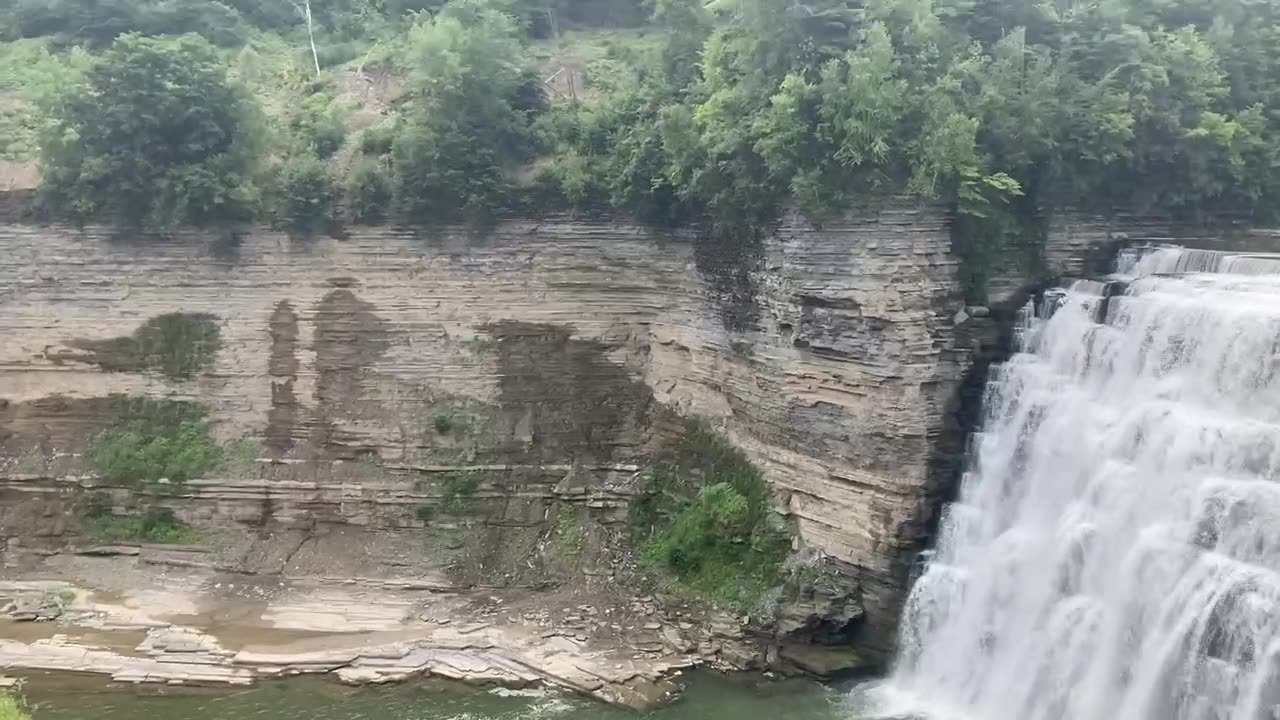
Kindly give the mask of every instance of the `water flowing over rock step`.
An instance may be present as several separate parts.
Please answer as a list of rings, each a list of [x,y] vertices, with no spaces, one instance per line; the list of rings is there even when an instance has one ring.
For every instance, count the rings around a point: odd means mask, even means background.
[[[908,697],[922,713],[932,709],[983,720],[1254,720],[1280,716],[1280,412],[1280,373],[1276,373],[1280,333],[1280,257],[1159,247],[1122,254],[1116,272],[1129,278],[1122,294],[1106,283],[1082,282],[1057,295],[1049,293],[1038,317],[1028,306],[1021,350],[989,384],[985,427],[971,444],[972,459],[958,501],[945,512],[938,545],[910,598],[903,627],[899,668],[884,693],[886,702]]]
[[[1152,243],[1126,249],[1121,252],[1117,264],[1117,273],[1123,275],[1141,275],[1199,273],[1212,273],[1246,275],[1280,275],[1280,253],[1254,253],[1185,248],[1175,245]]]

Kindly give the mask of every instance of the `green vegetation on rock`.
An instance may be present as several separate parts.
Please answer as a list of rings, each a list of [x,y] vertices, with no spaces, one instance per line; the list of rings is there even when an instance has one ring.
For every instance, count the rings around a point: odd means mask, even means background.
[[[435,517],[435,507],[428,505],[420,505],[415,510],[414,514],[417,519],[425,525],[429,525]]]
[[[783,583],[783,563],[791,548],[790,534],[771,507],[766,483],[760,471],[735,447],[700,421],[686,421],[683,436],[646,476],[640,493],[634,502],[632,512],[633,533],[643,566],[665,581],[670,590],[684,592],[743,609],[755,609],[770,590]]]
[[[174,516],[173,511],[165,507],[154,506],[147,509],[140,514],[118,515],[103,514],[99,515],[82,515],[81,526],[84,534],[98,542],[147,542],[161,544],[192,544],[200,541],[200,534]]]
[[[261,445],[257,440],[250,438],[242,438],[225,444],[223,451],[223,460],[221,464],[221,469],[233,477],[241,477],[253,475],[257,467],[257,462],[262,450]]]
[[[127,484],[138,484],[166,480],[177,483],[200,477],[220,466],[224,458],[224,450],[212,438],[204,409],[195,403],[120,396],[114,399],[115,423],[92,438],[85,454],[90,464],[103,480]]]
[[[569,505],[562,505],[555,516],[555,522],[550,534],[551,546],[556,556],[563,561],[572,561],[582,555],[586,541],[584,529],[580,523],[577,511]]]
[[[170,508],[153,505],[142,512],[120,515],[113,514],[110,499],[100,492],[88,496],[80,505],[78,514],[82,530],[87,536],[98,542],[143,542],[163,544],[190,544],[198,541],[199,535],[189,526],[178,520]]]

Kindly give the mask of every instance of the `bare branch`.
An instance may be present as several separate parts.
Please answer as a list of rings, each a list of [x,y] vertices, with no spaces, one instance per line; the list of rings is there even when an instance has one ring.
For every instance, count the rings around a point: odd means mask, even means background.
[[[319,75],[321,71],[318,59],[318,54],[314,40],[312,14],[310,0],[303,0],[300,2],[297,0],[289,0],[306,23],[311,51],[313,56],[313,60],[316,74]]]

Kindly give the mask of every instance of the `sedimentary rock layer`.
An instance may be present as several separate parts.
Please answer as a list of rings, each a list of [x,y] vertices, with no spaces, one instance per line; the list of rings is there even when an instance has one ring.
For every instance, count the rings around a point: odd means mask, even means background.
[[[957,463],[961,436],[950,412],[972,354],[953,327],[962,299],[946,216],[935,208],[901,200],[819,228],[789,216],[757,242],[722,244],[615,223],[566,220],[504,222],[482,233],[362,229],[343,239],[296,239],[263,230],[236,237],[113,238],[105,230],[2,226],[0,234],[0,446],[10,478],[80,473],[74,455],[108,416],[104,398],[117,393],[199,401],[209,407],[218,439],[252,438],[276,465],[245,471],[259,480],[359,484],[361,475],[336,471],[368,461],[401,466],[512,464],[586,466],[642,465],[665,408],[707,418],[758,461],[804,543],[840,561],[866,612],[860,644],[871,653],[887,650],[913,552],[918,549],[938,495]],[[145,347],[147,321],[174,313],[212,317],[219,330],[218,349],[187,378],[164,372],[167,360],[105,361],[102,348]]]

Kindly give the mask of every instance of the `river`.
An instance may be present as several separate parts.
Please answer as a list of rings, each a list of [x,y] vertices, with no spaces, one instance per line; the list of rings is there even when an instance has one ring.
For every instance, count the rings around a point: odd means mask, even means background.
[[[34,709],[32,720],[251,720],[259,718],[274,720],[633,720],[851,720],[862,715],[848,687],[829,687],[806,681],[767,682],[757,678],[735,680],[700,673],[680,700],[664,708],[641,714],[563,693],[484,690],[431,680],[394,686],[352,688],[314,677],[267,683],[249,689],[210,691],[190,689],[104,690],[100,683],[70,683],[66,677],[29,679],[25,692]]]

